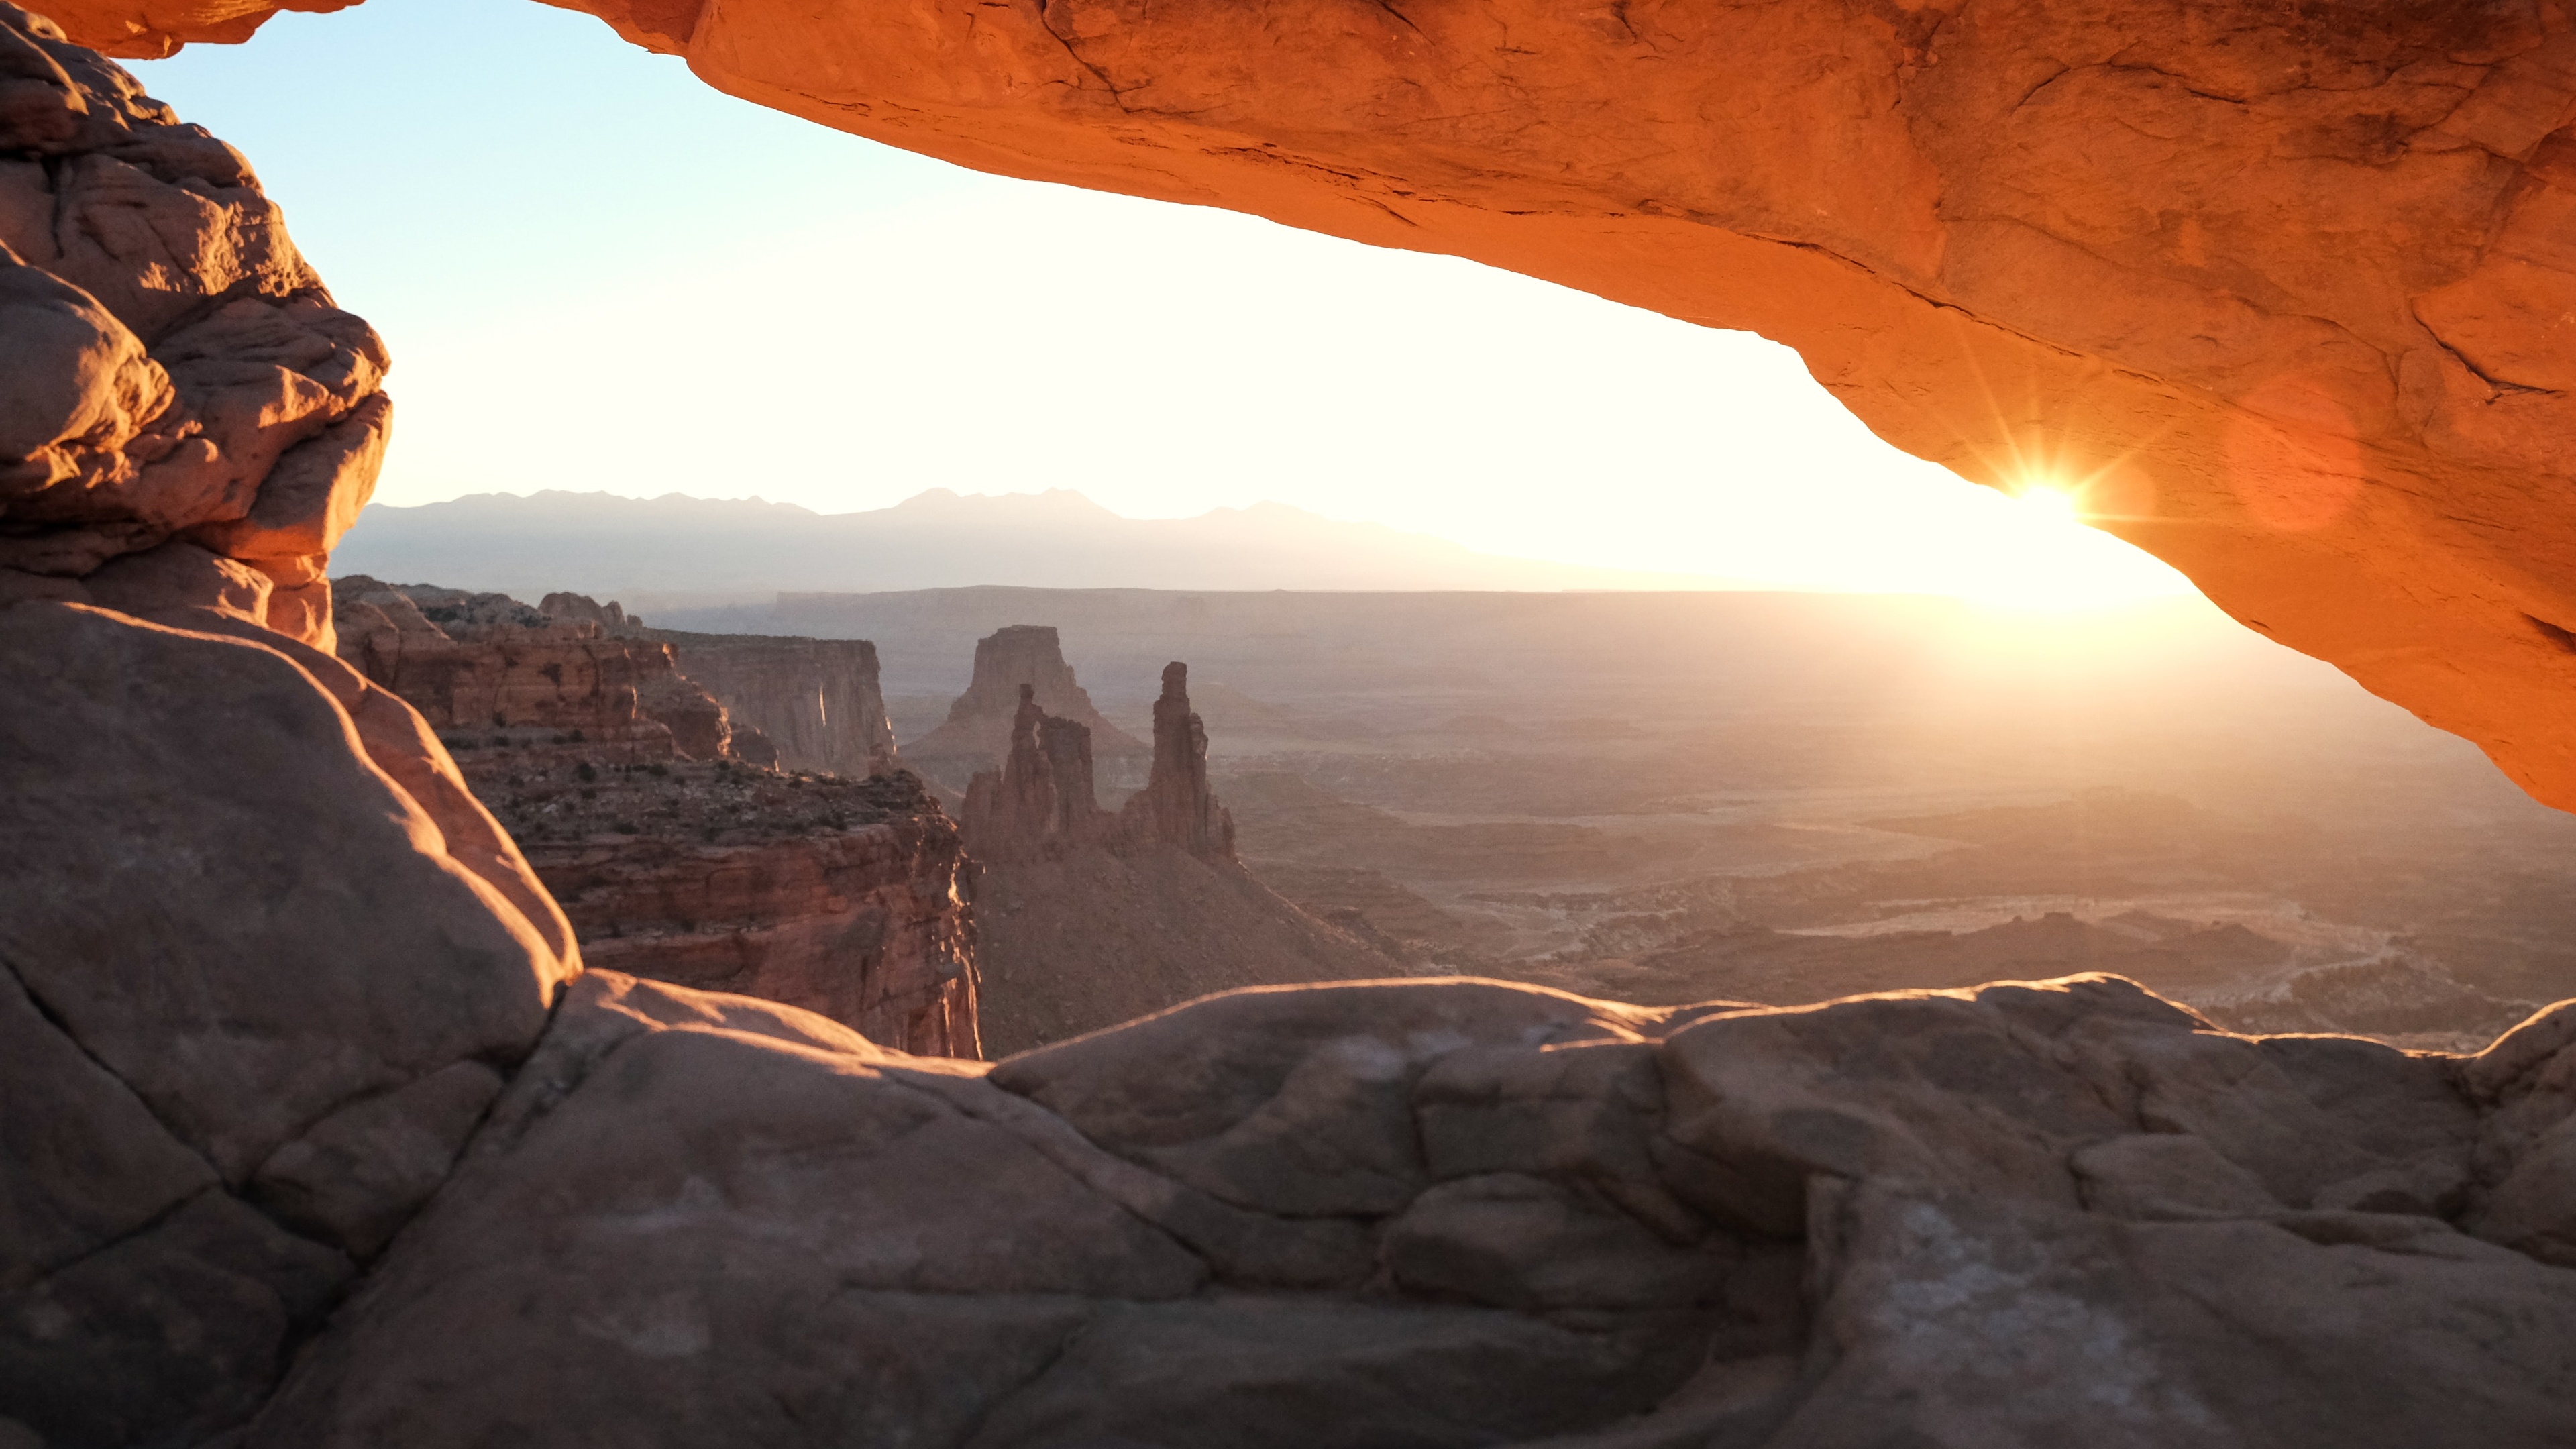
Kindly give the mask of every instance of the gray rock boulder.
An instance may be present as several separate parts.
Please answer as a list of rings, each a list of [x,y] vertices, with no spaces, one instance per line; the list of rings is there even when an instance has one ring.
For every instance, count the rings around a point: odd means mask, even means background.
[[[447,1445],[579,1430],[603,1443],[1049,1445],[1649,1446],[2440,1445],[2546,1443],[2576,1423],[2576,1274],[2466,1233],[2479,1109],[2458,1062],[2334,1038],[2240,1039],[2109,977],[1848,1000],[1789,1012],[1718,1003],[1662,1013],[1467,979],[1235,992],[990,1066],[891,1054],[803,1012],[594,973],[581,979],[451,1180],[350,1299],[249,1431],[251,1445]]]
[[[0,839],[0,1070],[9,1083],[0,1125],[0,1411],[66,1443],[155,1443],[237,1421],[264,1398],[294,1344],[355,1272],[442,1183],[507,1071],[536,1044],[567,962],[502,894],[449,853],[440,825],[367,754],[347,710],[276,648],[152,625],[80,605],[29,603],[0,612],[0,790],[10,816]]]

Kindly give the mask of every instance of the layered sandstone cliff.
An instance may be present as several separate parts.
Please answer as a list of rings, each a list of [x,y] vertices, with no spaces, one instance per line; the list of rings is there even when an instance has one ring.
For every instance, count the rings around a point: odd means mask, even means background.
[[[855,777],[890,774],[900,763],[881,688],[876,648],[870,641],[758,635],[721,635],[654,629],[648,635],[671,646],[677,670],[721,701],[738,727],[758,728],[783,766]]]
[[[777,751],[677,666],[674,648],[619,610],[573,594],[550,594],[538,609],[507,597],[350,577],[340,580],[343,657],[447,734],[467,784],[507,829],[589,953],[631,975],[765,997],[815,1011],[904,1051],[970,1057],[980,1055],[972,926],[961,894],[963,859],[955,826],[910,775],[855,780],[776,767]],[[723,657],[728,637],[692,636],[714,642],[701,657]]]
[[[1749,329],[1797,348],[1816,377],[1889,441],[1994,486],[2080,485],[2096,522],[2173,562],[2234,616],[2476,743],[2541,799],[2576,807],[2576,521],[2560,503],[2576,474],[2563,443],[2576,414],[2567,318],[2576,306],[2576,14],[2545,0],[2305,5],[2259,0],[1958,0],[1892,7],[1875,0],[1567,7],[1515,0],[1412,6],[1320,0],[1224,5],[1078,0],[1007,9],[970,0],[585,0],[629,41],[677,55],[717,88],[829,125],[992,171],[1248,211],[1365,242],[1472,257],[1706,325]],[[271,0],[59,0],[79,35],[133,55],[248,33]]]
[[[608,637],[654,640],[671,646],[674,670],[721,705],[737,736],[731,753],[752,762],[861,777],[891,773],[897,766],[896,744],[886,714],[875,647],[870,641],[787,636],[710,634],[652,628],[613,600],[603,605],[587,596],[559,591],[544,596],[538,611],[556,619],[594,623]]]
[[[585,595],[560,592],[546,595],[538,610],[552,618],[593,623],[608,637],[657,641],[669,646],[676,673],[721,706],[737,737],[731,753],[752,762],[859,777],[889,774],[898,766],[896,743],[886,713],[875,646],[869,641],[788,636],[711,634],[651,628],[613,600],[603,605]]]
[[[424,585],[386,585],[362,575],[334,581],[342,617],[338,653],[351,665],[413,705],[436,728],[467,736],[486,729],[578,732],[595,748],[638,759],[731,757],[733,729],[722,706],[676,671],[669,648],[655,641],[606,635],[595,620],[557,618],[500,594],[476,594]]]
[[[678,985],[755,996],[816,1012],[898,1051],[973,1059],[981,1055],[974,928],[963,898],[965,861],[956,828],[910,774],[852,780],[731,764],[614,765],[582,750],[540,746],[463,752],[466,776],[518,840],[539,878],[562,905],[592,965]]]

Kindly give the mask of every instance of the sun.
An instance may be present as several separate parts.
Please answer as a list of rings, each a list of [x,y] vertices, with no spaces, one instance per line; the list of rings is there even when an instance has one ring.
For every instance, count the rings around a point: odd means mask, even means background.
[[[2013,501],[2044,524],[2081,525],[2083,516],[2077,500],[2071,492],[2052,486],[2027,487],[2014,495]]]
[[[2049,480],[2034,480],[2006,494],[1987,494],[1990,525],[1981,541],[1978,584],[1966,594],[1977,602],[2019,611],[2068,612],[2116,608],[2194,592],[2188,580],[2161,561],[2092,526],[2078,489]]]

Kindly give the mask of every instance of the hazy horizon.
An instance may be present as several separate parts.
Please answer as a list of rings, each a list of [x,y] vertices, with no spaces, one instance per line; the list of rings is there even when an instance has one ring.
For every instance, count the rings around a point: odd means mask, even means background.
[[[974,493],[1071,485],[1129,518],[1188,516],[1266,501],[1448,539],[1484,553],[1580,566],[1740,578],[1786,587],[1905,592],[2178,593],[2180,576],[2114,539],[2046,518],[1881,443],[1814,381],[1792,351],[1748,334],[1709,329],[1451,257],[1372,248],[1232,213],[987,176],[822,128],[710,91],[677,60],[631,48],[590,17],[499,0],[373,0],[352,11],[276,16],[248,46],[201,46],[131,67],[149,90],[249,155],[323,279],[389,343],[397,420],[380,495],[388,506],[557,487],[787,500],[825,512],[883,507],[933,486]],[[366,116],[365,126],[314,125],[315,115]]]
[[[932,486],[890,505],[832,510],[764,498],[709,498],[673,491],[646,499],[594,488],[487,492],[414,505],[372,504],[340,547],[334,571],[533,596],[556,590],[698,604],[763,600],[772,593],[976,587],[1364,590],[1753,590],[1964,597],[2013,606],[2100,608],[2163,598],[2197,598],[2186,586],[2067,591],[2057,575],[2081,557],[1942,588],[1837,586],[1834,582],[1602,567],[1482,551],[1436,533],[1332,516],[1276,500],[1213,507],[1182,517],[1135,517],[1112,510],[1075,488],[985,494]],[[2057,533],[2110,543],[2073,523],[2016,508],[2025,548],[2043,555]]]

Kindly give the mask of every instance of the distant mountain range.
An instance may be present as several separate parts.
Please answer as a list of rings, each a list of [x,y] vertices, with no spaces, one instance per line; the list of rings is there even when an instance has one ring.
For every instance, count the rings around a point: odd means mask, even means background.
[[[1180,519],[1127,519],[1070,490],[971,496],[934,488],[887,509],[828,514],[759,500],[706,500],[675,494],[647,500],[597,493],[484,494],[417,507],[370,506],[334,555],[334,572],[535,597],[560,588],[645,607],[769,599],[775,592],[908,590],[986,585],[1207,590],[1702,590],[1746,587],[1730,579],[1582,567],[1484,554],[1433,536],[1332,519],[1272,502]]]

